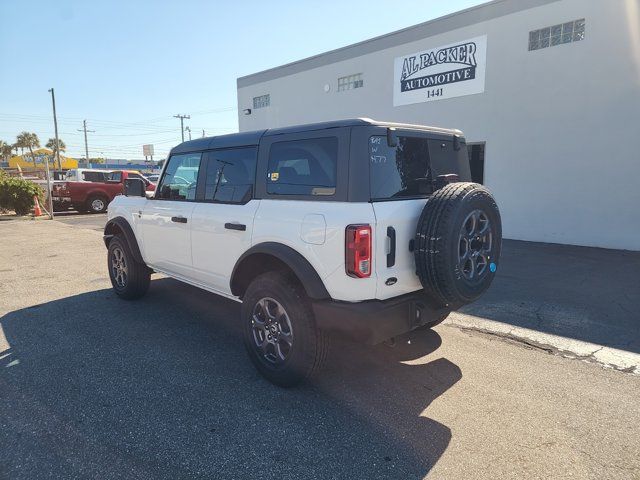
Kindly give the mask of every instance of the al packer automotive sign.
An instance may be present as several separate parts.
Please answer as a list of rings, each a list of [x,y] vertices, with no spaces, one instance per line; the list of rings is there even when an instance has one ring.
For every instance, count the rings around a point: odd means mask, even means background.
[[[394,65],[394,106],[404,105],[475,94],[484,92],[486,63],[487,35],[396,58]]]

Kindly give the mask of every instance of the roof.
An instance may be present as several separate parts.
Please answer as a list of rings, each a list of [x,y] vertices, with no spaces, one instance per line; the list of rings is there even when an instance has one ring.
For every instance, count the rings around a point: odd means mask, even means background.
[[[218,136],[201,138],[184,142],[171,149],[171,154],[226,148],[258,145],[262,136],[270,136],[318,130],[354,126],[378,126],[402,129],[415,129],[448,135],[463,135],[459,130],[420,125],[378,121],[367,118],[354,118],[283,127],[271,129],[237,133]]]
[[[237,78],[237,88],[242,88],[342,61],[412,42],[503,16],[556,2],[561,0],[495,0],[485,3],[390,33],[297,61],[249,75]]]
[[[178,145],[172,149],[171,153],[177,153],[222,148],[226,148],[251,145],[258,145],[260,139],[265,132],[265,130],[245,132],[210,137],[200,138],[184,142]]]

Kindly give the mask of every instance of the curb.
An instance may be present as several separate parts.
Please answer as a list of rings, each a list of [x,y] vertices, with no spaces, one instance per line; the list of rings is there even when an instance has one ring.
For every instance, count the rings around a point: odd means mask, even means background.
[[[623,372],[640,375],[640,354],[626,351],[538,331],[499,322],[457,312],[453,312],[442,324],[455,327],[465,330],[471,330],[501,337],[531,346],[553,354],[594,363]]]

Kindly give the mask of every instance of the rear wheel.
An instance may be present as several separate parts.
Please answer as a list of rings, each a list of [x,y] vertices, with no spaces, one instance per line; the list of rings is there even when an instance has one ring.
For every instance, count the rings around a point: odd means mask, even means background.
[[[316,327],[314,315],[304,289],[291,276],[278,272],[270,272],[259,276],[250,284],[243,299],[242,310],[243,336],[246,349],[252,362],[261,374],[274,384],[285,387],[293,386],[306,379],[320,369],[326,358],[328,347],[326,335]]]
[[[452,183],[434,193],[425,206],[417,226],[415,258],[417,273],[426,292],[436,300],[455,309],[472,302],[488,289],[494,277],[499,261],[501,246],[501,220],[499,210],[491,193],[482,185],[471,183]]]
[[[108,266],[110,278],[114,290],[119,297],[129,300],[137,299],[143,296],[149,288],[151,271],[146,265],[135,261],[126,241],[119,234],[110,240],[108,251]]]
[[[97,195],[95,196],[91,196],[87,201],[86,205],[86,209],[91,213],[103,213],[107,210],[108,202],[106,198],[102,196]]]

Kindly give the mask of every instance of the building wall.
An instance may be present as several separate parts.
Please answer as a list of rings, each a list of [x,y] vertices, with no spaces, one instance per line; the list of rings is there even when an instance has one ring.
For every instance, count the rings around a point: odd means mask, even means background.
[[[562,0],[435,35],[409,43],[252,85],[238,88],[239,125],[241,131],[352,117],[369,117],[379,120],[424,124],[462,129],[469,142],[486,142],[485,183],[494,193],[501,209],[505,238],[636,250],[640,250],[640,162],[637,139],[640,129],[640,0]],[[396,57],[460,41],[487,34],[487,67],[484,93],[480,94],[397,107],[393,106],[393,65]],[[586,35],[583,41],[528,52],[529,31],[581,18],[586,18]],[[337,78],[354,73],[364,73],[364,88],[337,92]],[[244,116],[242,109],[252,108],[252,97],[269,93],[271,105]],[[330,91],[326,94],[324,84],[330,84]]]

